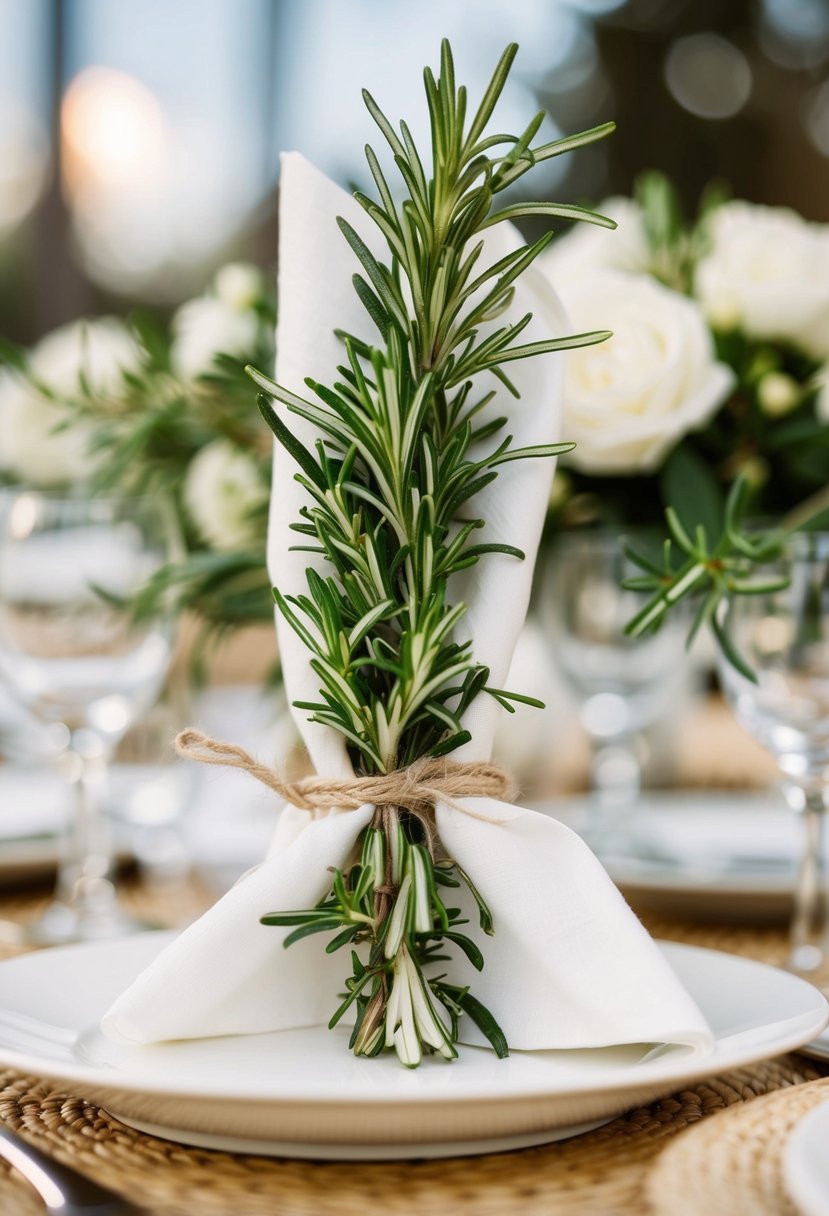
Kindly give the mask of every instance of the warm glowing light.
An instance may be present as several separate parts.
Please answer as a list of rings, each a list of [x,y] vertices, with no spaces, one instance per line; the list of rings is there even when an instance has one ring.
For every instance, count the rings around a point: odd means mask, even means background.
[[[158,179],[164,170],[167,135],[163,111],[155,95],[139,81],[124,72],[102,67],[89,67],[77,75],[67,89],[61,110],[61,131],[65,188],[73,201],[111,192],[120,193],[134,185]]]

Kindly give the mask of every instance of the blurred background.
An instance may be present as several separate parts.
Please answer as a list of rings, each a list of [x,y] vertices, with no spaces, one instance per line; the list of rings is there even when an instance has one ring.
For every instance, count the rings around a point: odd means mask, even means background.
[[[495,752],[532,800],[580,824],[628,891],[681,894],[710,915],[714,890],[740,915],[786,915],[797,849],[790,813],[769,786],[779,777],[776,748],[760,737],[751,688],[725,685],[738,720],[715,693],[715,647],[704,645],[685,661],[686,618],[641,641],[624,633],[644,594],[622,589],[621,536],[644,544],[641,527],[662,528],[664,505],[718,537],[727,490],[742,477],[753,515],[787,521],[803,499],[829,513],[829,0],[165,0],[0,0],[0,507],[0,715],[0,883],[56,866],[58,830],[69,821],[67,782],[44,769],[43,756],[91,772],[53,692],[66,659],[99,767],[112,761],[110,793],[96,799],[116,822],[116,845],[157,879],[177,881],[191,863],[220,890],[262,854],[273,826],[273,800],[174,761],[174,731],[192,722],[300,772],[305,763],[279,683],[271,591],[264,561],[272,448],[243,365],[273,366],[279,151],[297,149],[343,186],[371,190],[362,147],[382,141],[360,98],[365,86],[392,120],[405,117],[419,146],[430,142],[420,74],[448,36],[471,97],[481,96],[507,42],[521,48],[495,116],[498,131],[522,132],[537,109],[547,112],[537,143],[615,120],[613,137],[537,164],[520,196],[605,206],[620,224],[616,234],[583,225],[554,241],[543,265],[578,331],[613,330],[611,342],[571,352],[566,365],[561,434],[578,441],[553,482],[532,611],[507,684],[546,703],[502,718]],[[798,713],[812,715],[798,737],[820,756],[820,817],[829,797],[829,548],[817,560],[818,649],[796,648]],[[133,689],[123,602],[137,606],[158,658],[153,679]],[[127,494],[171,502],[173,529],[132,517],[104,519],[98,496]],[[794,604],[764,604],[762,643],[787,637]],[[88,575],[102,564],[122,582],[91,604]],[[803,809],[801,752],[787,771],[790,804]],[[777,722],[792,710],[786,698],[766,713]],[[97,685],[87,671],[116,654]],[[70,494],[58,506],[40,490]]]
[[[474,91],[482,87],[504,43],[517,39],[522,49],[500,111],[504,129],[521,128],[536,105],[549,110],[546,138],[614,118],[619,128],[615,137],[572,156],[552,160],[532,178],[537,196],[577,201],[628,192],[643,167],[661,168],[675,180],[689,211],[711,178],[726,177],[737,198],[796,207],[807,219],[829,220],[829,4],[824,0],[484,0],[53,0],[0,0],[0,332],[24,345],[71,318],[143,304],[165,312],[203,287],[219,264],[240,257],[271,266],[276,251],[275,201],[280,149],[297,148],[344,184],[364,182],[361,146],[376,133],[361,103],[360,86],[368,86],[388,113],[409,115],[416,136],[424,131],[419,69],[435,59],[444,34],[458,47],[459,71]]]

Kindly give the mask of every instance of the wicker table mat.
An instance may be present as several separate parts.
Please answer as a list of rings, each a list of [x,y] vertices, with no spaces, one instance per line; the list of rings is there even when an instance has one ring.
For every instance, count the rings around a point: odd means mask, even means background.
[[[796,1209],[785,1190],[781,1162],[789,1136],[798,1120],[819,1103],[829,1100],[829,1077],[793,1088],[779,1089],[749,1104],[742,1103],[693,1129],[664,1150],[646,1178],[645,1191],[649,1216],[730,1216],[744,1212],[756,1216],[794,1216]]]
[[[351,1164],[295,1162],[193,1150],[131,1131],[97,1108],[47,1082],[7,1072],[0,1074],[0,1116],[46,1149],[143,1205],[154,1216],[258,1216],[361,1216],[368,1211],[396,1213],[426,1212],[505,1216],[520,1212],[532,1216],[638,1216],[645,1212],[646,1181],[651,1195],[660,1193],[647,1174],[668,1144],[674,1153],[687,1141],[693,1149],[692,1132],[674,1137],[692,1124],[715,1128],[720,1120],[708,1118],[727,1107],[750,1111],[752,1100],[821,1077],[828,1069],[796,1056],[786,1056],[701,1083],[652,1105],[630,1113],[582,1137],[541,1148],[487,1157],[433,1162]],[[773,963],[784,958],[786,939],[784,930],[701,925],[650,917],[646,923],[655,936],[732,951]],[[134,884],[125,888],[125,900],[135,914],[154,922],[179,924],[198,914],[209,899],[196,885],[150,890]],[[42,1209],[25,1186],[6,1170],[0,1173],[0,1211],[5,1216],[31,1216]],[[45,896],[20,894],[0,898],[0,921],[21,921],[36,915]],[[732,1203],[729,1213],[755,1211]]]
[[[727,1074],[630,1113],[585,1136],[549,1146],[487,1157],[426,1162],[355,1164],[296,1162],[193,1150],[133,1132],[98,1109],[32,1078],[0,1074],[0,1117],[49,1152],[117,1190],[157,1216],[364,1216],[365,1212],[450,1214],[460,1216],[578,1216],[638,1216],[644,1210],[644,1185],[649,1165],[676,1133],[727,1108],[751,1111],[750,1100],[819,1077],[819,1069],[792,1055]],[[5,1216],[31,1216],[40,1209],[22,1184],[7,1176],[0,1184],[0,1208]],[[732,1214],[759,1210],[732,1202],[731,1206],[715,1210]],[[658,1208],[703,1216],[710,1208]],[[670,1174],[662,1181],[673,1201],[677,1198]]]

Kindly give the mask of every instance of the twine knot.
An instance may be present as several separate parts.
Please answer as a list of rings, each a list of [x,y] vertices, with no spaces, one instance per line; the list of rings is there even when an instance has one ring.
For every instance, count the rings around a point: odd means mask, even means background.
[[[240,746],[216,740],[193,727],[180,732],[175,741],[175,749],[180,756],[207,764],[236,768],[248,773],[293,806],[306,811],[315,818],[334,810],[356,810],[369,803],[379,808],[402,808],[423,819],[433,811],[436,803],[441,801],[474,818],[490,822],[489,818],[477,814],[457,802],[457,798],[484,797],[510,802],[514,792],[508,775],[494,763],[476,761],[464,763],[432,758],[419,759],[409,766],[383,774],[345,778],[307,777],[294,781],[285,781],[275,769],[256,760]]]

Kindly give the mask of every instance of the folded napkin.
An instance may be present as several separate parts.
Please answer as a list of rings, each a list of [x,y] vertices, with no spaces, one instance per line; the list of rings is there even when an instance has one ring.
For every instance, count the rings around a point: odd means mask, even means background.
[[[461,801],[475,815],[438,802],[435,814],[440,840],[484,894],[494,916],[495,936],[480,941],[487,964],[480,975],[461,956],[450,965],[452,982],[469,985],[496,1017],[513,1049],[581,1048],[627,1043],[680,1043],[702,1052],[712,1039],[705,1020],[592,854],[574,833],[545,816],[482,797]],[[284,808],[267,859],[159,956],[116,1002],[102,1022],[109,1036],[134,1042],[270,1031],[328,1021],[344,983],[343,958],[325,954],[312,937],[283,950],[285,931],[257,923],[265,912],[312,907],[330,886],[329,868],[346,865],[359,832],[372,820],[372,806],[315,820],[293,807]],[[350,285],[356,264],[333,220],[342,214],[380,255],[373,227],[357,204],[295,153],[282,158],[277,380],[302,395],[305,375],[329,383],[342,354],[334,326],[374,339],[370,325]],[[519,545],[528,555],[523,563],[500,553],[486,557],[453,588],[453,598],[469,605],[462,626],[474,641],[474,658],[490,667],[492,685],[502,686],[527,608],[533,564],[550,491],[551,461],[508,463],[474,505],[487,523],[485,538]],[[510,365],[521,400],[500,391],[490,413],[508,415],[517,447],[556,440],[561,405],[561,367],[558,358],[547,356]],[[289,455],[276,447],[268,563],[273,580],[286,595],[305,592],[308,555],[289,552],[304,496]],[[512,315],[535,314],[522,342],[568,331],[554,292],[531,272],[518,283]],[[300,711],[296,719],[318,774],[347,778],[353,773],[342,737],[329,728],[308,722]],[[319,689],[304,647],[283,621],[276,620],[287,689],[292,700],[316,699]],[[473,740],[455,755],[466,762],[489,758],[499,707],[482,694],[465,717]],[[481,265],[492,263],[521,239],[501,224],[488,232]],[[316,438],[312,426],[288,415],[290,428],[307,444]],[[463,1028],[466,1041],[481,1042],[471,1025]]]

